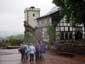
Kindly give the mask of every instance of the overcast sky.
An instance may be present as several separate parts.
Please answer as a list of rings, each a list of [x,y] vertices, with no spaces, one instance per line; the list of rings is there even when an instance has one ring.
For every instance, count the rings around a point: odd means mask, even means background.
[[[41,15],[43,15],[47,13],[51,8],[55,6],[56,5],[52,4],[52,0],[0,0],[0,31],[5,31],[9,32],[7,31],[12,32],[24,32],[24,28],[23,24],[24,18],[24,9],[27,7],[33,6],[37,7],[41,9]]]

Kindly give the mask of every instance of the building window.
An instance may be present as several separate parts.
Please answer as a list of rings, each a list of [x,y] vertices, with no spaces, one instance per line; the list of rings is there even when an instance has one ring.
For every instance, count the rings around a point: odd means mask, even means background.
[[[75,31],[75,40],[79,40],[84,39],[82,37],[83,35],[81,31]]]
[[[63,40],[64,40],[64,31],[59,32],[62,33],[60,35],[60,39]]]
[[[72,31],[70,31],[69,34],[69,40],[72,40]]]
[[[33,18],[35,16],[34,12],[33,14]]]
[[[68,31],[66,31],[64,32],[65,36],[65,40],[68,40]]]

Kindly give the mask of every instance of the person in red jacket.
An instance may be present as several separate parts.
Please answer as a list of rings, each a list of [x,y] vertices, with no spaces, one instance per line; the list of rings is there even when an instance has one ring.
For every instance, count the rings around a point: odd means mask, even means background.
[[[40,48],[39,41],[37,41],[35,47],[36,51],[35,56],[36,54],[36,63],[40,58],[39,59],[40,53]]]

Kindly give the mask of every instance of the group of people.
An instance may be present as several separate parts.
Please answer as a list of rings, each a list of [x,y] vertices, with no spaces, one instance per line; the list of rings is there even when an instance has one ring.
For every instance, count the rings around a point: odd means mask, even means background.
[[[35,45],[32,43],[31,43],[28,45],[21,45],[21,49],[20,47],[19,51],[21,54],[21,60],[24,61],[28,61],[28,59],[31,63],[32,62],[35,60],[37,61],[43,59],[44,58],[45,50],[46,52],[45,47],[45,43],[42,41],[37,41]]]

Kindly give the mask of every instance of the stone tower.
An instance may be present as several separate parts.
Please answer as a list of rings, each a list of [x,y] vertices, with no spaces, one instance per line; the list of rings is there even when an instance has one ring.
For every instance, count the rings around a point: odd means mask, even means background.
[[[34,38],[33,32],[34,34],[33,29],[34,31],[37,26],[37,20],[36,20],[39,16],[40,18],[40,8],[36,8],[32,6],[33,7],[27,8],[24,10],[25,18],[24,25],[25,29],[25,33],[23,34],[25,34],[24,38],[25,42],[29,42],[27,43],[32,42],[33,42],[33,36]]]
[[[36,18],[40,17],[40,9],[38,8],[36,8],[32,6],[33,7],[27,8],[26,8],[24,12],[25,14],[25,19],[26,23],[33,27],[34,29],[37,25]]]

